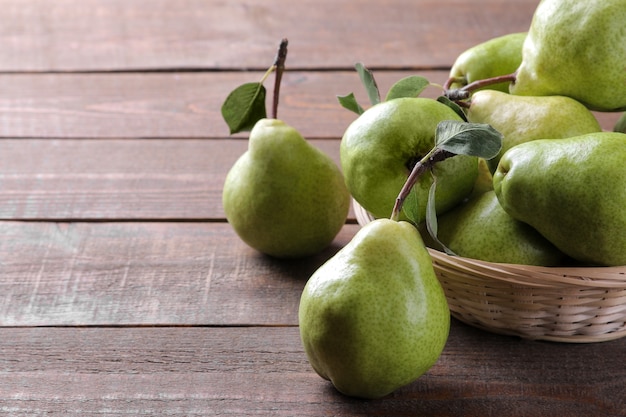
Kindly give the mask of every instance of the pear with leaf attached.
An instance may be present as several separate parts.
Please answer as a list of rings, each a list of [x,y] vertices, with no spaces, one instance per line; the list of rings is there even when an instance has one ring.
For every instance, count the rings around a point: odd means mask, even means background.
[[[515,71],[519,66],[522,60],[522,46],[526,36],[526,32],[516,32],[493,38],[469,48],[460,54],[455,61],[450,71],[449,78],[450,88],[460,88],[476,81],[509,74]],[[490,84],[487,88],[509,93],[509,82]]]
[[[395,199],[414,165],[434,146],[437,125],[443,121],[462,121],[461,117],[448,106],[430,98],[409,98],[392,99],[377,104],[369,108],[347,127],[342,139],[340,149],[341,164],[348,188],[356,201],[377,218],[387,217],[391,214]],[[444,212],[462,201],[472,190],[478,175],[478,160],[475,156],[460,155],[436,165],[432,171],[438,182],[436,200],[437,212]],[[430,175],[423,175],[414,189],[417,198],[416,223],[421,222],[425,217],[427,197],[434,178]]]
[[[350,242],[316,271],[307,282],[302,294],[299,309],[299,328],[304,349],[313,368],[320,376],[328,380],[344,395],[370,399],[381,398],[417,379],[436,363],[447,341],[450,323],[450,313],[445,295],[433,268],[432,261],[415,227],[407,222],[379,218],[361,228]]]
[[[505,153],[501,159],[493,179],[495,192],[504,210],[518,220],[528,223],[563,252],[581,262],[606,266],[626,265],[626,185],[626,134],[615,132],[599,132],[558,140],[540,139],[515,146]]]
[[[281,258],[294,258],[316,254],[330,244],[345,222],[350,204],[350,196],[339,168],[329,156],[305,140],[296,129],[277,119],[266,119],[258,120],[250,133],[248,150],[233,165],[226,178],[223,189],[223,206],[228,221],[240,237],[252,247],[266,254]]]
[[[226,176],[222,196],[223,207],[228,221],[243,241],[263,253],[280,258],[296,258],[316,254],[329,245],[345,223],[351,199],[340,169],[329,156],[306,140],[296,129],[276,118],[280,83],[287,53],[287,39],[282,39],[274,64],[259,83],[245,83],[231,92],[222,106],[222,115],[233,133],[251,129],[248,144],[248,149],[235,163]],[[274,87],[273,118],[265,117],[265,88],[262,81],[275,69],[276,81]]]
[[[613,111],[626,108],[626,72],[624,67],[626,60],[626,31],[623,26],[626,21],[626,3],[622,0],[583,1],[577,0],[542,0],[535,10],[528,33],[522,49],[522,62],[517,71],[515,81],[510,88],[510,93],[518,95],[563,95],[576,99],[591,109],[603,111]]]
[[[501,157],[507,150],[518,144],[537,139],[558,139],[581,135],[587,133],[600,132],[602,128],[592,112],[576,100],[563,96],[517,96],[493,90],[483,90],[472,93],[469,107],[466,111],[469,122],[489,124],[503,134],[502,149],[496,157],[488,161],[489,169],[494,172]]]

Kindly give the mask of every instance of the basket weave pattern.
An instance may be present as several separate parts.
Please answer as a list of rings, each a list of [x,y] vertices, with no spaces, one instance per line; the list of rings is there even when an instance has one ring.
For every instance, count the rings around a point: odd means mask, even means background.
[[[626,267],[593,267],[575,268],[543,267],[494,263],[448,255],[429,248],[435,271],[445,291],[452,316],[470,325],[496,333],[546,341],[587,343],[611,340],[626,336]],[[374,218],[354,201],[354,208],[357,220],[362,226]]]

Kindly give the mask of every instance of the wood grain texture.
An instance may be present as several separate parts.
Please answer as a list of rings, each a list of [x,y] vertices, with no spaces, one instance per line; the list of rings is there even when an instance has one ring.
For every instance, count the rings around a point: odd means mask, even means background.
[[[464,49],[498,35],[526,30],[538,0],[485,0],[480,3],[454,0],[267,1],[179,0],[0,0],[0,325],[0,415],[15,416],[165,415],[366,416],[622,417],[626,415],[626,339],[582,345],[536,342],[486,333],[453,320],[449,341],[438,363],[423,377],[381,401],[360,401],[344,397],[313,372],[303,352],[298,332],[297,310],[302,288],[315,269],[347,243],[358,230],[353,213],[333,244],[321,254],[304,260],[282,261],[266,257],[245,245],[227,223],[220,202],[225,175],[247,146],[245,133],[230,136],[219,110],[228,93],[239,84],[258,80],[272,61],[280,38],[289,37],[288,67],[282,84],[279,117],[298,129],[338,163],[340,138],[355,115],[340,107],[335,96],[353,92],[366,108],[368,101],[353,64],[360,61],[373,70],[383,95],[395,81],[409,75],[424,75],[434,83],[443,83],[454,60]],[[619,114],[597,114],[604,128],[611,129]],[[439,89],[431,86],[425,96],[436,97]]]
[[[418,68],[436,68],[450,65],[459,52],[474,44],[505,33],[527,30],[537,0],[519,0],[505,3],[494,0],[483,1],[480,8],[470,2],[421,0],[361,1],[357,3],[326,0],[303,0],[295,8],[288,0],[273,0],[260,2],[207,0],[57,0],[52,5],[44,0],[35,0],[25,3],[20,0],[3,0],[0,5],[3,10],[0,21],[0,71],[89,71],[187,69],[268,68],[281,38],[288,37],[292,46],[288,64],[295,68],[349,68],[358,60],[375,67]]]
[[[192,415],[353,416],[493,416],[522,417],[533,416],[560,417],[564,416],[617,417],[626,413],[626,369],[623,362],[614,359],[626,353],[625,341],[617,341],[591,345],[578,345],[532,342],[485,333],[453,321],[449,340],[439,361],[421,378],[384,399],[375,401],[361,401],[342,396],[314,372],[306,360],[296,327],[209,328],[196,327],[168,328],[44,328],[4,329],[0,344],[0,411],[14,415],[116,415],[120,414],[188,416]]]
[[[232,165],[247,149],[247,141],[237,140],[96,140],[20,140],[0,140],[0,219],[121,220],[221,220],[225,218],[222,206],[222,190],[225,178]],[[327,154],[339,165],[339,140],[311,140],[312,144]]]
[[[222,104],[232,90],[243,83],[260,81],[262,72],[225,72],[221,73],[58,74],[7,74],[0,76],[0,88],[3,92],[0,102],[0,137],[9,138],[194,138],[212,139],[229,137],[229,132],[220,110]],[[353,92],[365,108],[370,105],[355,69],[338,72],[287,72],[282,81],[278,116],[301,132],[304,136],[314,138],[339,138],[356,115],[340,106],[336,96]],[[421,75],[436,83],[443,83],[448,75],[445,71],[382,71],[374,73],[384,95],[393,83],[408,75]],[[267,107],[269,111],[274,79],[270,78],[265,84],[268,91]],[[441,91],[433,87],[424,92],[426,96],[436,97]],[[236,137],[245,138],[248,134],[240,134]]]
[[[64,74],[3,74],[0,78],[0,138],[63,138],[86,139],[109,138],[177,138],[219,139],[231,137],[219,109],[230,92],[241,83],[259,81],[263,75],[259,72],[223,72],[215,73]],[[288,71],[283,77],[278,117],[298,129],[306,138],[339,139],[357,115],[339,106],[336,96],[353,92],[363,107],[369,107],[367,96],[355,70],[320,72]],[[394,83],[407,76],[419,75],[436,84],[444,84],[448,71],[407,71],[373,71],[383,96]],[[604,129],[611,129],[621,113],[596,113]],[[423,97],[436,98],[442,91],[434,86],[425,90]],[[265,84],[268,91],[267,108],[270,109],[270,99],[274,81],[271,77]],[[246,138],[248,133],[240,133],[235,138]]]
[[[359,227],[347,224],[329,248],[320,254],[306,259],[286,261],[263,256],[243,243],[227,223],[125,223],[0,222],[0,295],[0,326],[133,325],[295,325],[300,294],[306,281],[316,268],[350,240]]]

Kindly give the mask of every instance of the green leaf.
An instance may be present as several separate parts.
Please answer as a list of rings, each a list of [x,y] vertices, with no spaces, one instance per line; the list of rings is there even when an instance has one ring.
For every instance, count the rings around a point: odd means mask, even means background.
[[[452,109],[466,122],[468,122],[467,117],[465,113],[459,105],[445,96],[438,96],[437,101],[441,102],[441,103],[446,105]]]
[[[396,98],[409,97],[418,97],[422,92],[430,83],[425,77],[417,76],[409,76],[400,80],[393,84],[384,100],[391,100]]]
[[[221,108],[222,116],[229,127],[231,134],[246,131],[250,131],[257,121],[266,117],[265,99],[266,95],[266,90],[262,83],[256,82],[252,82],[241,85],[231,92],[226,99]]]
[[[438,124],[436,131],[436,146],[441,149],[459,155],[470,155],[490,159],[496,156],[502,147],[502,134],[488,124],[469,123],[457,121],[443,121]]]
[[[456,256],[456,254],[440,241],[437,236],[438,232],[438,226],[436,210],[435,198],[437,179],[435,175],[431,171],[433,182],[429,190],[426,213],[425,221],[427,230],[430,235],[435,242],[443,249],[445,253],[451,256]]]
[[[365,111],[358,103],[353,93],[349,93],[348,95],[342,96],[337,96],[337,98],[342,107],[351,111],[359,115],[360,115]]]
[[[364,86],[370,101],[372,105],[380,103],[380,93],[376,82],[372,73],[361,63],[357,63],[355,66],[357,71]]]
[[[420,210],[416,187],[412,187],[411,191],[402,204],[402,211],[406,217],[409,221],[416,225],[420,223]]]

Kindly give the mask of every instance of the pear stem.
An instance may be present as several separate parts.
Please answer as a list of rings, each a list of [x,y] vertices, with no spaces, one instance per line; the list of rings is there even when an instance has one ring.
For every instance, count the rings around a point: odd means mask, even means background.
[[[450,90],[450,86],[454,83],[458,83],[463,82],[466,80],[465,77],[457,76],[459,77],[449,77],[444,84],[442,88],[443,88],[444,92],[446,92]]]
[[[421,175],[425,172],[433,167],[437,163],[457,154],[435,147],[426,155],[422,159],[416,163],[399,193],[394,205],[390,219],[395,221],[399,220],[403,204]]]
[[[275,79],[273,95],[272,114],[272,118],[276,119],[277,117],[279,99],[280,91],[280,86],[282,78],[283,73],[285,69],[285,63],[287,55],[287,50],[288,40],[285,38],[283,38],[280,43],[276,57],[273,66],[275,70]]]
[[[449,90],[449,86],[455,81],[459,80],[456,78],[449,78],[444,85],[444,95],[451,100],[457,102],[469,98],[472,92],[480,88],[495,84],[506,82],[516,82],[517,72],[515,72],[510,74],[488,78],[480,80],[477,80],[458,89]]]

